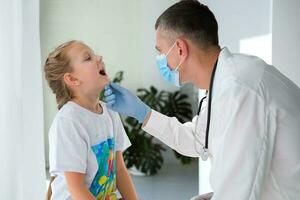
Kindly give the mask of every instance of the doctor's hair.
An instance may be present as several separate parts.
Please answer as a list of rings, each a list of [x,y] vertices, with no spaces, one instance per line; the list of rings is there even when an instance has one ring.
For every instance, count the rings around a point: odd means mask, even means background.
[[[211,11],[206,5],[202,4],[196,0],[183,0],[177,3],[176,3],[167,9],[160,15],[156,21],[155,26],[156,31],[159,27],[161,30],[173,32],[178,37],[182,36],[196,43],[198,47],[202,48],[204,50],[214,46],[219,46],[218,31],[218,24],[216,19],[214,15]]]
[[[71,90],[69,89],[64,81],[64,74],[68,72],[72,72],[72,68],[70,65],[70,59],[68,55],[68,47],[75,43],[82,43],[79,41],[73,40],[64,43],[59,46],[53,51],[49,54],[44,65],[44,69],[45,77],[47,81],[49,86],[56,97],[56,101],[59,109],[70,100],[71,100],[72,96]]]

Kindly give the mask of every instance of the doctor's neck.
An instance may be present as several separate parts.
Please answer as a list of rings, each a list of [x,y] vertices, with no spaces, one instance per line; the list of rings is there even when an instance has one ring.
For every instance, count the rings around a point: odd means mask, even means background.
[[[195,77],[194,76],[193,82],[196,87],[200,89],[210,90],[209,89],[211,78],[211,77],[215,64],[217,61],[221,50],[219,46],[215,46],[205,50],[195,47],[194,47],[193,51],[191,51],[193,59],[194,72],[196,71],[198,73],[194,73]]]

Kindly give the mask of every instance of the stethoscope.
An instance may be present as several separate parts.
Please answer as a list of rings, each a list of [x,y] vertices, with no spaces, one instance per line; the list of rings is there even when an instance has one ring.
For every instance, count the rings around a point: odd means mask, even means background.
[[[194,136],[198,143],[202,144],[201,143],[198,139],[196,133],[199,117],[201,110],[201,109],[203,102],[207,97],[207,92],[208,94],[208,105],[207,116],[206,129],[205,140],[205,144],[203,148],[200,152],[198,152],[200,154],[202,160],[205,161],[208,159],[209,155],[208,143],[209,141],[209,133],[211,114],[211,110],[212,94],[214,78],[217,66],[218,60],[219,59],[217,59],[214,66],[211,77],[209,89],[209,93],[207,90],[206,93],[206,94],[200,101],[197,113],[197,118],[194,132]],[[198,151],[196,145],[196,148],[194,148]]]

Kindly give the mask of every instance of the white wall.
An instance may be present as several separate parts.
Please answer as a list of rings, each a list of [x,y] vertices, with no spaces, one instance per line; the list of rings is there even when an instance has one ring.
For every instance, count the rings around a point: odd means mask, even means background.
[[[271,0],[263,0],[265,1],[257,0],[249,1],[229,0],[225,1],[209,0],[200,1],[208,6],[214,13],[218,21],[219,25],[219,33],[220,43],[222,47],[227,46],[233,52],[239,52],[240,48],[240,41],[246,39],[257,37],[270,34],[271,30],[271,7]]]
[[[221,47],[227,46],[232,52],[239,53],[245,53],[260,56],[271,64],[271,52],[272,48],[271,41],[272,36],[271,31],[271,20],[272,12],[271,8],[272,2],[271,0],[263,0],[265,1],[257,0],[248,1],[232,0],[225,1],[211,0],[202,0],[201,2],[209,6],[209,7],[214,13],[218,21],[219,27],[219,38]],[[208,162],[199,161],[199,194],[210,192],[211,188],[209,182],[210,163]],[[263,51],[258,51],[258,49],[263,49]]]
[[[130,89],[134,91],[139,87],[147,87],[153,85],[160,89],[173,90],[177,88],[165,84],[158,73],[155,66],[155,59],[156,53],[155,48],[155,33],[154,26],[156,18],[161,14],[161,12],[172,4],[177,0],[152,1],[148,0],[132,0],[128,1],[118,0],[113,1],[99,0],[89,0],[85,1],[79,0],[41,0],[41,38],[42,62],[44,62],[49,52],[62,43],[69,40],[74,39],[82,40],[93,48],[95,52],[103,55],[108,73],[112,78],[117,71],[123,70],[125,77],[122,84]],[[46,160],[48,157],[48,145],[47,134],[52,121],[57,111],[55,98],[44,80],[45,127]]]
[[[300,67],[299,63],[300,47],[300,25],[299,21],[300,17],[300,0],[273,0],[273,25],[272,29],[273,35],[273,49],[272,47],[273,55],[273,65],[279,69],[283,73],[293,81],[300,87]]]

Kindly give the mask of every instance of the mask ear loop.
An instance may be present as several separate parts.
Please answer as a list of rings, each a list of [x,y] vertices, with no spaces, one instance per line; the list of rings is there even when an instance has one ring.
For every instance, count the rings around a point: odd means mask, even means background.
[[[176,43],[176,41],[175,41],[171,48],[170,48],[166,54],[166,58],[170,52],[174,47]],[[183,61],[180,61],[180,62],[174,70],[174,71],[178,71],[178,70],[181,65]]]
[[[180,61],[180,62],[174,70],[174,71],[178,71],[178,70],[181,65],[183,61]]]
[[[174,47],[176,43],[175,41],[171,48],[167,51],[166,56],[167,57],[170,52]]]

